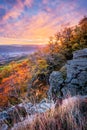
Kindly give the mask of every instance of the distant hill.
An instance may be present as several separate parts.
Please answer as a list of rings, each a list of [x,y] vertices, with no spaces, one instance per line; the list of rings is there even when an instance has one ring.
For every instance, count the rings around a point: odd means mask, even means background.
[[[2,65],[14,60],[18,60],[29,55],[30,54],[31,54],[37,51],[41,46],[37,45],[0,45],[0,65]]]
[[[0,45],[0,55],[1,53],[5,53],[18,52],[26,52],[38,50],[37,49],[41,46],[37,45]]]

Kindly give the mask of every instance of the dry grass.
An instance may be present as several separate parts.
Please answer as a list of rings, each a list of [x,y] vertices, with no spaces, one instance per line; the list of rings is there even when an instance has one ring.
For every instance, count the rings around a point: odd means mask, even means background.
[[[33,120],[33,121],[26,123],[25,124],[21,123],[21,125],[19,125],[12,130],[87,130],[87,97],[81,97],[77,96],[79,97],[73,97],[63,100],[62,105],[59,105],[61,106],[54,108],[56,109],[51,109],[51,110],[36,116]]]

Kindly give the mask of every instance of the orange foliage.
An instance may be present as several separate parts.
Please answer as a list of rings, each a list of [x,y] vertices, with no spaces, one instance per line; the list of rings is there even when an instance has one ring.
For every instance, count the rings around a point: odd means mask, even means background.
[[[7,77],[3,77],[4,72],[6,72],[4,69],[0,75],[0,76],[2,79],[1,78],[0,89],[0,102],[1,100],[3,101],[1,102],[0,103],[0,106],[4,106],[6,103],[7,101],[8,103],[8,97],[13,95],[14,96],[18,96],[22,95],[22,94],[26,89],[30,78],[31,78],[29,74],[29,67],[27,63],[28,62],[23,61],[25,62],[18,63],[12,62],[10,65],[11,72],[9,76],[8,74]]]

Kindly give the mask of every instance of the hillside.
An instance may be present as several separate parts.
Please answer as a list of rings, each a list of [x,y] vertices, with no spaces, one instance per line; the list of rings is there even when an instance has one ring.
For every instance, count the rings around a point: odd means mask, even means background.
[[[13,60],[7,64],[0,66],[0,130],[6,130],[11,129],[16,130],[54,130],[87,130],[87,118],[86,114],[87,110],[87,17],[84,17],[77,26],[65,28],[60,32],[53,36],[49,40],[49,44],[43,48],[41,48],[36,52],[21,60],[16,60],[18,61]],[[29,120],[31,124],[28,123]]]
[[[27,130],[31,130],[31,126],[33,130],[39,130],[43,129],[45,130],[48,128],[53,130],[55,126],[55,130],[60,130],[60,128],[62,128],[62,130],[68,129],[66,130],[72,130],[76,129],[81,130],[86,130],[87,128],[87,115],[86,117],[87,108],[87,65],[86,67],[87,61],[87,49],[82,49],[84,50],[81,50],[74,52],[72,60],[67,62],[66,67],[66,79],[63,79],[63,77],[61,69],[60,68],[60,72],[56,71],[52,72],[50,76],[49,83],[50,83],[49,96],[51,95],[54,101],[48,100],[47,99],[42,101],[38,104],[34,105],[31,103],[25,103],[25,102],[9,109],[6,111],[8,112],[4,111],[0,113],[1,123],[0,121],[1,129],[2,130],[3,130],[3,126],[4,127],[8,128],[4,121],[5,121],[12,123],[9,125],[15,125],[13,124],[17,123],[19,124],[16,124],[12,130],[21,130],[25,129]],[[22,124],[22,128],[20,123],[17,122],[23,121]],[[82,81],[81,78],[79,82],[79,79],[80,77],[84,79]],[[80,75],[76,77],[77,73]],[[68,80],[69,77],[72,80]],[[69,124],[69,120],[70,122],[72,124]],[[53,122],[55,123],[53,123],[51,127],[51,124]],[[80,61],[84,61],[84,63],[82,62]],[[50,115],[50,119],[49,117],[48,115]],[[45,123],[44,124],[44,125],[41,124]],[[70,63],[69,65],[67,64]],[[78,71],[79,69],[79,74]],[[61,94],[62,91],[62,96]],[[70,97],[73,96],[75,97]],[[39,117],[36,116],[38,115]],[[66,123],[65,121],[66,118]],[[43,120],[44,122],[41,121]],[[39,123],[38,125],[36,124]],[[72,64],[73,62],[73,66]],[[76,68],[77,66],[77,70]],[[61,87],[62,85],[62,89]],[[61,95],[61,99],[60,97]],[[49,124],[48,122],[49,120]]]
[[[10,62],[14,60],[15,61],[20,60],[24,58],[28,57],[28,55],[33,53],[37,51],[40,47],[39,45],[0,45],[0,67],[1,65],[5,65],[5,64]]]

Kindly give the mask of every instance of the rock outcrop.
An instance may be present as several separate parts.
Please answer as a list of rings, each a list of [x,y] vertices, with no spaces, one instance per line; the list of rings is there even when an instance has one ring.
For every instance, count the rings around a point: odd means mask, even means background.
[[[51,99],[52,97],[52,96],[56,95],[60,95],[61,90],[63,82],[64,82],[64,80],[61,72],[55,71],[53,71],[50,76],[49,78],[50,88],[48,94]]]
[[[65,66],[66,70],[65,68],[66,72],[66,77],[64,77],[62,73],[58,72],[52,72],[50,76],[50,92],[49,90],[50,95],[53,95],[53,92],[55,95],[55,92],[62,91],[62,94],[65,98],[68,95],[74,96],[75,95],[87,95],[87,47],[86,49],[80,50],[73,53],[73,59],[66,62],[68,63]]]
[[[31,103],[24,103],[24,104],[22,103],[16,106],[14,106],[5,111],[1,112],[0,113],[0,130],[8,130],[9,128],[10,127],[11,127],[16,123],[20,122],[26,119],[28,115],[29,116],[32,116],[39,113],[42,113],[48,110],[54,105],[53,101],[47,100],[49,99],[45,99],[43,100],[39,103],[34,105]]]
[[[67,70],[67,76],[65,81],[65,85],[62,90],[64,96],[67,94],[69,94],[73,96],[76,95],[87,95],[87,49],[82,49],[84,50],[81,50],[74,52],[73,57],[73,59],[67,62],[66,66]]]
[[[24,120],[27,115],[27,114],[26,110],[24,106],[16,105],[18,106],[14,106],[5,111],[1,112],[0,113],[0,130],[8,130],[9,126],[10,127],[15,123],[17,123],[23,120]]]
[[[74,97],[70,97],[66,99],[62,100],[62,104],[60,105],[57,104],[56,109],[55,107],[50,109],[51,110],[44,113],[35,115],[29,117],[25,120],[23,122],[19,122],[19,123],[14,125],[11,130],[25,130],[23,129],[30,130],[48,130],[49,129],[54,130],[52,129],[59,130],[87,130],[87,96],[72,96]]]

